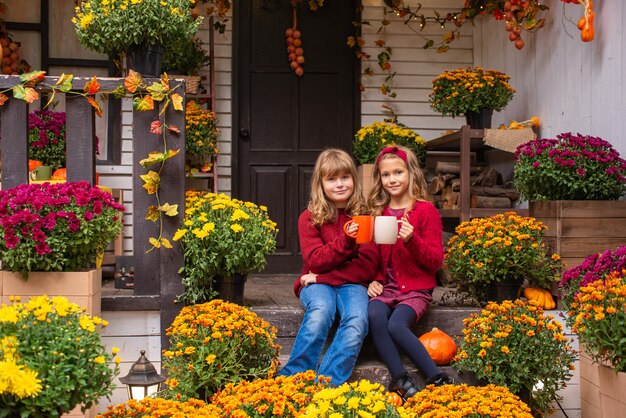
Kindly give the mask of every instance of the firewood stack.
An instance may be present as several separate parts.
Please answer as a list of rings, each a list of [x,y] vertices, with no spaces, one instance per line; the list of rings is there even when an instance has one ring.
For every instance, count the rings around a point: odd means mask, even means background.
[[[496,170],[489,166],[474,165],[470,166],[470,207],[475,208],[512,208],[519,197],[519,193],[513,188],[507,188],[502,185],[502,175]],[[435,174],[429,181],[429,191],[436,206],[440,209],[458,209],[460,202],[460,163],[440,161],[436,163]]]

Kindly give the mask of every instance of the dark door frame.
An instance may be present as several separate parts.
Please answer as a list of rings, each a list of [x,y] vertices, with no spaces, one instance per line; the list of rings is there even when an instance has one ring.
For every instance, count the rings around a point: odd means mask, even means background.
[[[233,2],[233,31],[231,87],[231,112],[232,116],[231,149],[231,190],[233,196],[238,196],[239,190],[239,184],[235,177],[237,175],[239,166],[239,108],[238,104],[239,90],[239,72],[240,68],[239,53],[239,46],[242,42],[238,28],[242,25],[249,25],[250,22],[247,16],[241,14],[240,2]],[[354,78],[355,82],[353,107],[354,119],[354,133],[360,128],[361,120],[361,94],[359,86],[361,72],[360,61],[354,67]],[[359,8],[361,4],[361,0],[355,0],[355,8]]]

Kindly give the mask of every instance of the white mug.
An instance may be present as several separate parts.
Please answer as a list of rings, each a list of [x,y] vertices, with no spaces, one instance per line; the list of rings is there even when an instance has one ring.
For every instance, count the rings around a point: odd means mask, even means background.
[[[395,244],[397,240],[399,230],[398,226],[401,221],[394,216],[376,216],[374,223],[374,239],[377,244]]]

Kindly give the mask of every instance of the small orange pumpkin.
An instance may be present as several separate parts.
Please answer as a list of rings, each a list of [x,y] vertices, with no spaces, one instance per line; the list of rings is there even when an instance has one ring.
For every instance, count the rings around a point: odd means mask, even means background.
[[[41,161],[29,159],[29,172],[34,170],[36,168],[43,165]]]
[[[51,177],[51,180],[66,180],[67,178],[66,168],[60,168],[56,170],[55,170]]]
[[[452,338],[444,332],[434,327],[431,331],[420,336],[419,339],[422,343],[435,363],[435,364],[440,366],[449,364],[458,350],[456,344]]]
[[[392,391],[393,392],[387,392],[386,397],[386,402],[391,405],[394,406],[398,407],[403,405],[403,400],[401,396],[397,393]]]

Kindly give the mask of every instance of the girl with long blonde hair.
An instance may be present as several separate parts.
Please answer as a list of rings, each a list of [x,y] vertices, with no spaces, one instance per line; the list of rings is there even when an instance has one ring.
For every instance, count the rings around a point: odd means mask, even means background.
[[[299,218],[298,229],[303,262],[302,275],[294,282],[294,293],[299,297],[305,313],[289,359],[279,374],[287,376],[308,370],[315,370],[318,374],[332,378],[330,384],[339,386],[350,377],[368,327],[367,308],[368,304],[367,285],[377,276],[379,256],[375,244],[357,244],[352,236],[358,229],[358,224],[351,222],[351,216],[364,214],[365,206],[356,175],[356,168],[352,159],[345,151],[338,149],[327,149],[318,156],[312,176],[309,205]],[[339,326],[325,354],[323,350],[336,316],[339,316]]]
[[[443,385],[452,383],[451,379],[439,370],[420,341],[411,330],[427,311],[432,300],[432,292],[436,285],[436,273],[443,261],[442,221],[436,208],[429,202],[425,179],[416,157],[412,151],[402,146],[386,147],[379,153],[374,170],[375,182],[368,200],[374,214],[379,215],[394,216],[400,221],[396,244],[380,244],[380,276],[383,280],[371,282],[367,292],[371,298],[368,308],[371,335],[379,354],[389,370],[392,377],[389,390],[399,393],[405,400],[415,395],[420,390],[409,376],[403,364],[397,347],[402,349],[423,374],[427,384]]]

